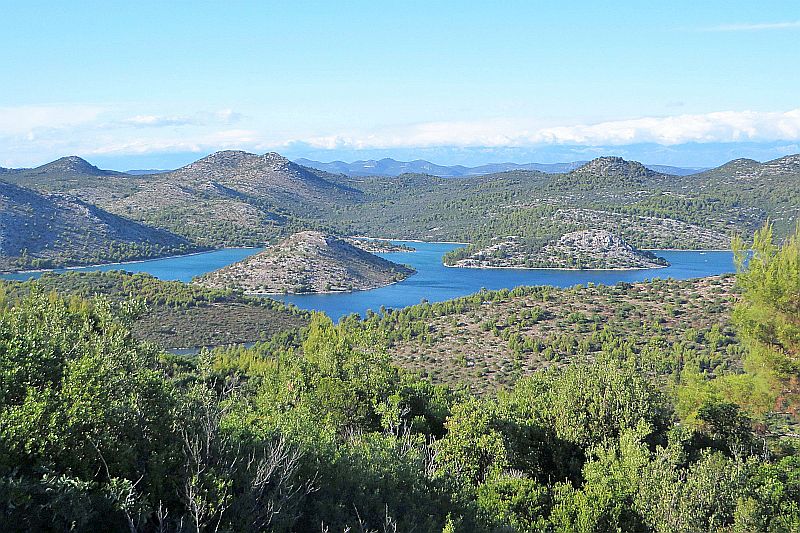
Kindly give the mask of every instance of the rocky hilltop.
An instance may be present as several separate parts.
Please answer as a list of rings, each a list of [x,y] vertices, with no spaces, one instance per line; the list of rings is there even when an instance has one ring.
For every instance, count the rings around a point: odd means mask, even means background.
[[[325,199],[327,195],[340,195],[356,191],[333,183],[325,179],[320,172],[301,166],[274,152],[259,155],[241,151],[228,150],[214,153],[177,170],[159,176],[169,181],[190,184],[218,183],[231,188],[241,193],[257,196],[264,196],[291,200],[296,194],[302,198],[313,197],[320,200]]]
[[[610,156],[605,156],[594,159],[569,173],[574,176],[601,177],[625,178],[635,180],[650,179],[663,177],[665,175],[648,168],[642,164],[636,161],[629,161],[620,157]]]
[[[295,234],[261,252],[236,263],[197,278],[196,282],[206,286],[220,288],[234,287],[253,294],[342,292],[377,288],[403,279],[414,273],[411,268],[391,262],[356,247],[342,239],[318,231],[303,231]]]
[[[0,270],[16,270],[28,268],[40,268],[150,258],[165,255],[184,253],[197,249],[185,239],[160,229],[150,227],[113,214],[71,196],[60,194],[45,195],[7,183],[0,182]]]
[[[716,178],[735,181],[757,180],[763,178],[779,177],[784,179],[791,178],[797,179],[800,174],[800,154],[793,154],[762,163],[754,160],[742,158],[733,160],[720,166],[697,175],[703,178]]]
[[[521,268],[586,269],[634,269],[655,268],[668,266],[669,262],[649,252],[637,249],[616,235],[604,230],[583,230],[567,233],[559,238],[542,243],[531,243],[514,236],[498,239],[487,247],[472,252],[463,257],[447,262],[448,266],[480,268]]]
[[[32,169],[25,169],[24,172],[30,175],[47,175],[63,177],[66,176],[103,176],[118,175],[121,173],[100,169],[78,156],[66,156],[51,162]]]
[[[326,173],[302,167],[275,153],[259,155],[240,151],[220,151],[172,172],[137,177],[138,187],[129,194],[104,199],[101,204],[111,210],[170,230],[206,245],[256,245],[304,228],[297,218],[316,218],[320,212],[332,205],[347,205],[361,196],[361,192],[325,179]]]

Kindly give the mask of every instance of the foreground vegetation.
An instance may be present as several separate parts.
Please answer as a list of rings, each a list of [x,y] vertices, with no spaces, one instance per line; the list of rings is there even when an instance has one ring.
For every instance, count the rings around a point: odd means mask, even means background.
[[[279,333],[291,333],[307,325],[310,317],[307,312],[268,298],[249,297],[233,289],[215,289],[173,281],[163,281],[145,273],[133,274],[121,271],[101,272],[88,272],[46,273],[36,280],[7,283],[5,287],[10,297],[16,298],[36,291],[80,298],[104,297],[115,303],[130,301],[134,305],[146,308],[146,312],[138,312],[131,318],[130,329],[135,339],[156,344],[164,349],[189,348],[247,343],[268,339]]]
[[[798,355],[800,348],[800,243],[796,236],[777,248],[768,228],[756,234],[754,255],[736,281],[741,293],[732,313],[740,364],[679,373],[669,386],[653,368],[641,345],[607,331],[585,358],[575,358],[524,377],[493,395],[476,396],[465,390],[437,385],[391,365],[379,318],[335,324],[317,313],[301,336],[279,335],[251,349],[235,348],[206,351],[194,359],[171,357],[135,339],[129,328],[140,309],[125,300],[66,298],[36,290],[16,296],[4,286],[0,304],[0,521],[3,531],[466,531],[796,531],[800,526],[800,452],[796,445]]]

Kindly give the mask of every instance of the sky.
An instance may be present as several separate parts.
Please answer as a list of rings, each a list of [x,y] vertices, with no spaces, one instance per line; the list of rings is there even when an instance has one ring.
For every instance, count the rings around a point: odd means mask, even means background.
[[[429,159],[436,163],[476,165],[493,162],[566,162],[613,154],[657,165],[714,166],[739,156],[765,160],[800,152],[800,2],[707,0],[657,2],[621,1],[329,1],[87,1],[55,2],[0,0],[0,167],[35,166],[65,155],[78,155],[107,169],[174,168],[217,150],[277,151],[291,158],[305,157],[324,161],[380,158]]]

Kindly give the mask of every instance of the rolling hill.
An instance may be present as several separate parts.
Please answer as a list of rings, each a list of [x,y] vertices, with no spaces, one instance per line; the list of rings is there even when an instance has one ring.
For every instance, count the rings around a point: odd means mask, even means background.
[[[214,153],[179,169],[163,173],[134,175],[102,170],[77,157],[64,158],[33,169],[15,169],[3,179],[44,192],[62,192],[72,195],[116,214],[171,231],[204,246],[247,245],[261,244],[301,229],[324,226],[324,222],[313,222],[322,207],[331,204],[346,205],[359,199],[361,191],[326,179],[327,173],[302,167],[275,153],[260,155],[239,151],[224,151]],[[312,221],[302,221],[302,216]]]
[[[357,200],[361,191],[326,180],[324,173],[302,167],[275,153],[257,155],[239,151],[225,151],[215,153],[174,171],[160,174],[139,177],[140,183],[136,190],[130,194],[101,204],[113,211],[181,234],[200,243],[212,246],[261,244],[292,233],[297,230],[316,226],[311,222],[304,222],[301,218],[312,220],[324,206],[330,204],[345,205]]]
[[[528,242],[557,238],[572,231],[599,230],[611,232],[638,248],[719,248],[728,246],[731,234],[749,235],[768,218],[775,222],[777,235],[786,235],[800,215],[800,156],[789,156],[764,163],[741,159],[696,174],[680,175],[657,171],[637,162],[614,157],[600,157],[562,174],[521,169],[455,178],[416,172],[394,176],[334,174],[294,163],[274,152],[260,155],[239,151],[221,151],[178,169],[156,174],[133,175],[102,170],[76,157],[65,158],[34,169],[5,169],[1,178],[45,193],[64,192],[113,213],[178,234],[196,244],[205,246],[258,245],[276,241],[303,230],[318,230],[336,234],[469,242],[486,247],[492,239],[515,235]],[[437,173],[442,169],[421,160],[397,169],[393,160],[356,163],[393,172],[411,169]],[[467,172],[469,167],[458,167],[458,172]]]
[[[50,267],[149,258],[165,255],[189,252],[198,248],[187,240],[163,230],[146,226],[111,213],[73,197],[61,194],[46,195],[11,184],[0,182],[0,270],[11,270]]]

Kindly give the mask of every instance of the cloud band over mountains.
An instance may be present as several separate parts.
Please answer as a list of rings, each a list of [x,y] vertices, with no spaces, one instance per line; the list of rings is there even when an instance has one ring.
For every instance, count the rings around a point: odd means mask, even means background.
[[[553,145],[616,146],[648,143],[670,146],[688,143],[714,143],[800,141],[800,108],[778,112],[750,111],[732,111],[612,120],[594,123],[565,125],[539,124],[536,120],[502,119],[467,121],[443,121],[391,126],[372,131],[354,131],[323,135],[313,132],[298,132],[293,135],[277,133],[255,117],[246,117],[229,109],[212,112],[197,112],[185,115],[136,113],[124,115],[102,106],[31,106],[0,109],[0,159],[0,164],[24,165],[69,153],[86,154],[134,154],[211,151],[230,147],[260,151],[275,150],[290,146],[308,146],[317,150],[427,148],[439,146],[462,147],[529,147]]]
[[[510,121],[424,123],[362,136],[333,136],[312,138],[303,141],[318,148],[381,148],[446,145],[453,146],[520,146],[546,144],[576,144],[592,146],[624,145],[642,143],[673,145],[691,142],[726,142],[796,140],[800,139],[800,108],[784,112],[725,111],[702,114],[687,114],[663,117],[650,117],[585,124],[526,129]]]

